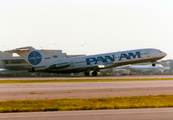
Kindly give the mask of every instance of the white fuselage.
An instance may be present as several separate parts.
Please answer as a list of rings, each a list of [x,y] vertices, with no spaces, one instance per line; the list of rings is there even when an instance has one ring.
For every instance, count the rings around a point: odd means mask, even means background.
[[[137,63],[150,62],[154,62],[166,56],[166,53],[159,51],[161,50],[155,49],[138,49],[136,50],[125,51],[119,52],[108,53],[102,54],[94,55],[78,57],[70,58],[65,59],[51,63],[50,63],[46,65],[47,67],[53,64],[57,64],[66,63],[64,62],[70,63],[70,66],[60,69],[52,69],[46,70],[48,71],[50,70],[50,72],[66,73],[71,72],[81,72],[89,70],[94,70],[95,68],[99,69],[103,69],[107,68],[114,67],[122,65],[133,64]]]
[[[28,47],[17,48],[15,49],[6,51],[6,52],[15,53],[19,54],[23,59],[29,63],[29,64],[33,67],[28,69],[29,72],[39,72],[68,73],[81,72],[85,72],[85,76],[88,76],[90,71],[93,71],[91,75],[96,76],[98,71],[101,69],[103,69],[120,66],[123,65],[139,63],[148,62],[154,62],[166,56],[167,54],[157,49],[141,49],[118,52],[115,52],[102,54],[94,55],[79,57],[70,58],[66,58],[66,54],[62,53],[49,55],[45,55],[44,53],[38,51],[34,48],[32,46],[28,46]]]
[[[161,64],[157,64],[154,66],[151,65],[153,64],[149,64],[147,65],[127,65],[116,67],[116,71],[125,70],[130,70],[132,72],[150,72],[160,70],[160,71],[163,70],[163,66]]]

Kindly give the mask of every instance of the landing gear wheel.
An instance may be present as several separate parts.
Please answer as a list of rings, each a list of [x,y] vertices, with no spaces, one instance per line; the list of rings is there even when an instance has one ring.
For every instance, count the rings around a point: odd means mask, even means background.
[[[157,65],[154,63],[152,63],[152,66],[155,67]]]
[[[89,72],[85,72],[85,74],[84,72],[85,76],[89,76]]]
[[[97,76],[97,72],[95,71],[93,71],[92,74],[93,76]]]

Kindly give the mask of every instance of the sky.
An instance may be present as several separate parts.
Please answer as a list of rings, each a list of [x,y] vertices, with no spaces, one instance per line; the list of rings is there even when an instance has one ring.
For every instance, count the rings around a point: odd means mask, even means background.
[[[128,50],[144,48],[156,48],[162,50],[168,54],[165,59],[173,59],[173,0],[0,0],[0,51],[12,49],[20,47],[31,46],[35,47],[37,49],[54,49],[61,50],[69,55],[83,54],[90,55],[102,53],[114,52]]]

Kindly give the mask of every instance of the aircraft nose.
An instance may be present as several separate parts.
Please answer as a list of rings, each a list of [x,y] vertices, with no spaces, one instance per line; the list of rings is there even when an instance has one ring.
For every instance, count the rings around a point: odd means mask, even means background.
[[[163,56],[167,56],[167,53],[163,52]]]

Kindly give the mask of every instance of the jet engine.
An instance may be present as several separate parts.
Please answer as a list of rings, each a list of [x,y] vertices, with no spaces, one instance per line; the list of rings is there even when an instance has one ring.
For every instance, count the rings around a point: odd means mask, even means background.
[[[58,58],[59,60],[62,59],[66,59],[67,57],[66,53],[58,53],[60,54],[56,54],[50,55],[54,58]]]
[[[59,69],[67,67],[71,66],[70,65],[70,63],[68,62],[63,62],[65,63],[54,64],[48,67],[51,69]]]
[[[48,68],[46,66],[43,66],[39,67],[34,67],[36,68],[33,67],[28,69],[29,72],[42,72],[46,70]]]

